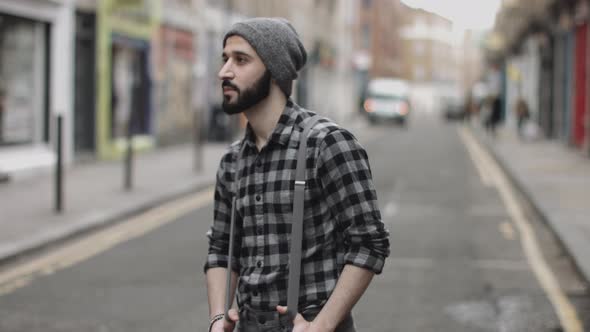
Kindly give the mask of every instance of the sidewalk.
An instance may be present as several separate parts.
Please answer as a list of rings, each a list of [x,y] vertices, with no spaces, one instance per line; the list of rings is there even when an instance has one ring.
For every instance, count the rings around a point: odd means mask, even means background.
[[[117,221],[179,196],[201,189],[214,184],[216,171],[221,157],[229,144],[204,144],[202,152],[202,169],[197,173],[193,167],[194,152],[192,144],[162,149],[136,155],[134,171],[134,189],[127,193],[123,188],[123,161],[97,162],[74,165],[65,171],[64,210],[62,214],[54,214],[54,174],[42,175],[0,184],[0,262],[16,257],[20,254],[58,242],[79,233]]]
[[[563,142],[551,140],[545,140],[530,142],[521,142],[513,131],[503,128],[498,131],[498,136],[494,139],[486,135],[482,131],[474,130],[477,138],[495,157],[518,189],[522,191],[529,199],[535,208],[554,231],[570,254],[585,279],[590,282],[590,158],[583,155],[579,152],[568,148]]]

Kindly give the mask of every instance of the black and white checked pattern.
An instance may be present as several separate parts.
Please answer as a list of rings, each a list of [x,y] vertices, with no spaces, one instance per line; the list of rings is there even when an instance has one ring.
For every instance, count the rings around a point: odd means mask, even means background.
[[[339,275],[344,265],[349,264],[368,269],[378,274],[382,271],[385,259],[389,254],[389,235],[381,220],[367,154],[352,134],[323,117],[310,132],[306,160],[306,183],[299,312],[321,308],[335,287]],[[240,163],[236,223],[236,240],[233,269],[239,273],[238,305],[266,311],[275,310],[276,305],[286,305],[291,222],[297,150],[303,127],[300,122],[314,114],[289,101],[277,125],[266,146],[258,153],[253,132],[247,127],[244,143],[244,158]],[[230,225],[231,203],[240,142],[235,142],[222,158],[218,172],[215,194],[214,222],[208,233],[209,249],[205,269],[216,267],[227,267],[227,259]]]

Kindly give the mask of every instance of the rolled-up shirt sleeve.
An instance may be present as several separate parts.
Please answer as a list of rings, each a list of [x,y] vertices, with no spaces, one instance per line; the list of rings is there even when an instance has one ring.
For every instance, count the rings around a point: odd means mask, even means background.
[[[344,264],[350,264],[373,271],[377,274],[381,274],[386,259],[389,255],[389,232],[385,229],[378,206],[376,191],[373,182],[367,153],[352,134],[343,129],[338,129],[327,134],[320,146],[317,167],[318,178],[331,212],[336,219],[337,229],[342,230],[343,234],[345,250],[344,255]]]
[[[216,177],[216,183],[214,195],[214,221],[206,235],[209,243],[207,258],[204,267],[205,273],[209,268],[220,267],[227,268],[228,263],[229,239],[231,219],[232,203],[232,193],[231,191],[233,179],[232,164],[233,155],[230,151],[223,156]],[[237,272],[239,268],[237,253],[240,249],[236,247],[234,251],[234,257],[232,263],[232,269]],[[240,237],[236,233],[235,238]]]

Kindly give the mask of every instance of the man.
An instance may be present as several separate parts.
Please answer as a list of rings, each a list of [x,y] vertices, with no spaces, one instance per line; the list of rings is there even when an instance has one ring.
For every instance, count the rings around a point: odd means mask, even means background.
[[[205,266],[212,332],[233,331],[237,323],[238,331],[295,331],[355,331],[350,312],[369,284],[374,274],[379,274],[389,253],[388,233],[381,220],[366,152],[349,132],[326,119],[321,119],[310,131],[306,153],[306,179],[301,271],[298,314],[292,322],[288,321],[286,303],[293,193],[297,150],[303,129],[302,124],[314,114],[301,108],[290,99],[293,81],[306,61],[306,52],[296,32],[289,22],[280,18],[255,18],[235,24],[224,37],[223,65],[219,73],[224,96],[223,109],[228,114],[244,113],[248,121],[245,138],[233,144],[222,158],[218,172],[215,193],[214,222],[209,232],[209,252]],[[238,310],[231,309],[227,318],[223,319],[232,199],[235,190],[236,198],[235,249],[232,264],[232,299],[237,285]],[[242,158],[237,160],[242,148]]]

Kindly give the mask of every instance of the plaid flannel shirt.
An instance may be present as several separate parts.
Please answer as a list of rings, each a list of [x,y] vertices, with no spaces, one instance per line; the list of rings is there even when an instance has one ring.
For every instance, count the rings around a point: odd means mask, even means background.
[[[338,278],[345,264],[350,264],[373,271],[377,274],[381,273],[385,259],[389,254],[389,235],[381,220],[367,154],[352,134],[323,117],[309,134],[306,156],[306,182],[299,306],[298,311],[321,309],[334,289]],[[274,131],[261,151],[257,150],[253,131],[248,126],[243,142],[245,146],[239,172],[234,260],[233,269],[239,274],[237,297],[239,307],[245,306],[258,310],[275,310],[275,305],[286,305],[292,210],[297,152],[302,131],[301,121],[315,114],[301,108],[289,100]],[[209,250],[204,269],[215,267],[227,267],[231,206],[240,142],[233,143],[222,159],[217,174],[214,209],[214,223],[208,232]]]

